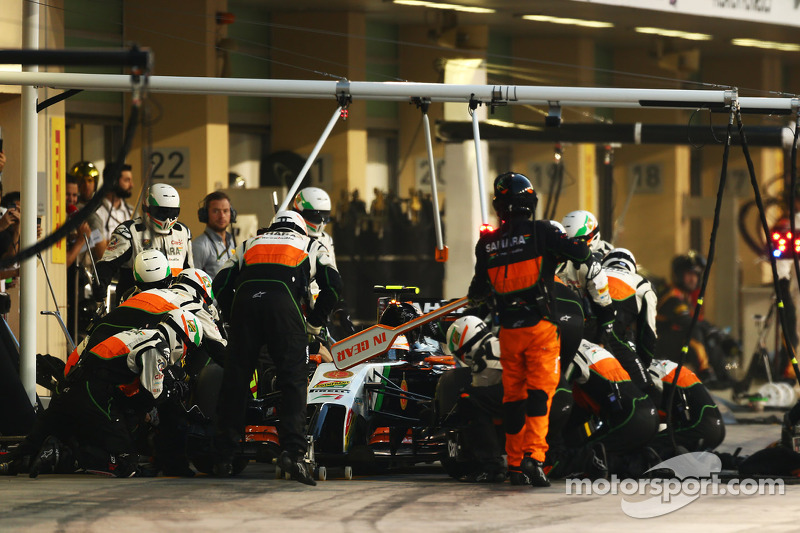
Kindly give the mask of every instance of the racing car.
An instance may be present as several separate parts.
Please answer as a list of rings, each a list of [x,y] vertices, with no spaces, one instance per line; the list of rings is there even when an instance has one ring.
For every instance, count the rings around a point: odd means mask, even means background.
[[[440,458],[447,442],[433,435],[435,416],[433,403],[439,377],[456,366],[453,358],[443,354],[435,337],[439,328],[435,326],[421,331],[413,331],[397,339],[390,349],[380,356],[347,370],[338,370],[334,364],[312,356],[307,405],[307,436],[309,445],[305,460],[320,480],[326,479],[328,467],[344,467],[344,478],[351,479],[355,469],[371,470],[434,462]],[[276,427],[280,414],[280,392],[266,392],[248,402],[247,425],[241,453],[233,469],[240,472],[249,460],[270,461],[280,454],[280,444]],[[417,289],[400,286],[375,288],[382,294],[391,293],[392,297],[380,301],[381,321],[390,326],[398,326],[421,314],[420,306],[400,301],[401,297]],[[210,446],[210,424],[200,423],[192,427],[189,442],[190,459],[199,471],[210,473],[213,462]],[[199,411],[213,414],[221,378],[221,369],[210,364],[201,374],[196,395]],[[261,378],[262,387],[268,387],[269,380]],[[277,477],[283,474],[276,468]]]

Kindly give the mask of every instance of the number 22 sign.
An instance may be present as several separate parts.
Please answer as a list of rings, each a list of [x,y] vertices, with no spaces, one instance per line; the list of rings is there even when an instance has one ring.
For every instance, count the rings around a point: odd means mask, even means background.
[[[157,147],[152,150],[150,157],[152,168],[152,177],[154,182],[160,182],[169,184],[177,188],[187,188],[190,186],[189,147],[171,148]]]

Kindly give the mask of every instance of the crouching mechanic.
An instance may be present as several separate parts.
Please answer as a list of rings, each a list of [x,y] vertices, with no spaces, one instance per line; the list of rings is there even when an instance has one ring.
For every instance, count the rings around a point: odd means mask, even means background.
[[[126,300],[130,297],[143,291],[160,288],[168,288],[173,281],[173,277],[170,265],[168,260],[164,254],[158,250],[150,249],[152,250],[144,250],[136,256],[133,269],[134,285],[120,297],[120,303]]]
[[[96,264],[99,280],[99,294],[95,294],[97,301],[105,298],[107,288],[115,274],[119,274],[115,304],[134,285],[133,268],[135,259],[142,250],[158,249],[167,257],[173,275],[180,273],[182,269],[194,267],[191,243],[191,231],[177,220],[180,212],[180,199],[177,191],[170,185],[156,183],[151,186],[143,202],[143,216],[121,223],[112,233],[108,246],[100,261]]]
[[[657,337],[656,328],[656,312],[658,301],[655,291],[651,283],[637,273],[636,260],[629,250],[622,248],[615,248],[603,258],[603,268],[608,280],[609,290],[616,312],[613,329],[615,338],[621,340],[626,346],[612,351],[636,385],[642,390],[649,393],[652,385],[650,377],[646,370],[654,356]]]
[[[658,431],[659,419],[655,404],[648,396],[632,383],[630,377],[613,355],[603,348],[584,339],[577,352],[567,366],[564,378],[571,384],[575,403],[570,420],[565,429],[565,439],[573,445],[602,443],[608,458],[608,470],[612,473],[642,474],[647,468],[632,466],[634,462],[641,463],[657,456],[645,448]]]
[[[598,223],[593,214],[588,211],[581,210],[568,213],[561,221],[567,237],[582,240],[587,244],[596,260],[596,263],[576,263],[572,261],[566,261],[559,265],[556,273],[561,280],[587,303],[586,310],[592,311],[596,318],[596,325],[598,330],[586,331],[586,337],[596,341],[604,341],[613,330],[615,311],[608,287],[608,280],[600,264],[604,255],[612,248],[610,244],[601,239]]]
[[[304,461],[307,445],[304,430],[306,418],[308,343],[308,334],[318,335],[339,298],[342,287],[341,278],[332,263],[327,249],[320,241],[308,238],[304,219],[294,211],[277,212],[267,232],[240,244],[235,254],[214,279],[213,287],[225,320],[232,326],[218,407],[219,428],[215,442],[221,457],[214,469],[218,476],[231,475],[233,456],[244,433],[246,403],[249,392],[249,384],[262,346],[266,345],[276,369],[277,388],[282,392],[278,430],[282,451],[277,464],[296,480],[309,485],[316,484]],[[313,280],[318,282],[320,293],[312,310],[304,318],[301,308]]]
[[[461,389],[458,401],[458,416],[466,425],[463,431],[463,441],[470,459],[474,460],[474,466],[466,470],[460,480],[472,482],[501,482],[505,480],[506,474],[502,455],[503,449],[495,428],[494,420],[501,420],[503,415],[503,392],[499,342],[484,321],[475,316],[464,316],[457,319],[449,328],[446,335],[447,346],[452,355],[466,364],[471,373],[471,382]],[[459,369],[444,374],[442,378],[453,376]]]
[[[672,405],[672,414],[675,443],[690,452],[714,449],[723,442],[725,435],[725,426],[719,409],[709,392],[693,372],[684,366],[681,370],[677,382]],[[652,396],[657,405],[662,422],[667,422],[667,408],[678,364],[668,360],[653,360],[648,370],[658,390],[652,392]],[[662,431],[653,441],[651,445],[663,458],[671,456],[674,450],[668,431]]]
[[[552,290],[556,265],[563,258],[600,269],[587,245],[579,240],[567,238],[547,221],[532,221],[538,199],[528,178],[521,174],[508,172],[495,179],[493,205],[501,222],[497,230],[483,234],[477,243],[475,273],[467,295],[475,303],[487,302],[494,305],[500,324],[499,338],[503,371],[503,421],[506,433],[506,448],[510,481],[514,484],[532,484],[536,486],[550,486],[542,467],[547,449],[548,415],[552,398],[559,380],[559,354],[560,340],[552,308]]]
[[[204,335],[200,350],[193,351],[192,356],[185,361],[186,370],[191,375],[195,375],[209,362],[209,358],[220,365],[224,363],[227,342],[217,325],[218,313],[213,303],[212,280],[203,270],[189,268],[180,273],[169,288],[157,288],[144,291],[133,295],[92,325],[85,340],[73,352],[68,359],[65,374],[76,363],[82,352],[93,347],[109,337],[124,330],[152,327],[171,311],[181,309],[191,312],[198,320],[203,327]]]
[[[77,468],[108,473],[118,477],[132,477],[138,473],[138,454],[120,409],[121,397],[147,394],[157,401],[167,396],[181,396],[185,391],[185,384],[174,377],[181,375],[180,362],[187,353],[201,344],[203,329],[196,317],[187,311],[175,310],[167,314],[166,318],[152,329],[128,330],[110,337],[86,352],[68,374],[63,391],[52,399],[48,409],[44,411],[25,440],[0,469],[13,474],[24,469],[25,456],[30,457],[29,475],[35,477],[42,473],[73,471]]]

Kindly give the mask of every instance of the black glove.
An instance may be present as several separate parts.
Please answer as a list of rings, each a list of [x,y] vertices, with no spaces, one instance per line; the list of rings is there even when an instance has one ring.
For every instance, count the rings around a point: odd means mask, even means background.
[[[164,372],[164,381],[163,385],[168,399],[172,399],[180,401],[188,397],[189,393],[189,389],[188,376],[182,367],[175,365],[169,365]]]
[[[597,306],[597,312],[596,312],[598,324],[603,333],[609,334],[612,332],[616,313],[613,304],[603,307]]]
[[[346,309],[341,308],[334,311],[331,316],[331,321],[332,325],[338,328],[348,337],[356,332],[356,329],[352,322]]]

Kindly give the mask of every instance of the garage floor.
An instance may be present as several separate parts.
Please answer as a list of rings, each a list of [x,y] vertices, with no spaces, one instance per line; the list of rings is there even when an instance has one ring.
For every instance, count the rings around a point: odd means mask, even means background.
[[[703,496],[683,508],[661,517],[643,520],[627,517],[620,508],[621,495],[566,495],[563,480],[546,489],[521,488],[508,485],[470,485],[449,479],[437,466],[426,466],[393,475],[356,476],[351,482],[343,479],[341,470],[329,469],[328,480],[310,488],[293,481],[275,480],[273,466],[253,463],[238,477],[224,480],[203,476],[192,479],[165,478],[115,479],[85,475],[46,475],[34,480],[21,476],[14,478],[0,477],[0,531],[106,532],[111,531],[276,531],[355,532],[452,531],[459,533],[493,531],[579,531],[589,527],[593,533],[626,531],[675,532],[678,525],[692,525],[692,531],[759,532],[797,530],[796,502],[800,495],[800,485],[785,485],[785,495],[746,496]],[[730,451],[741,445],[747,455],[778,438],[780,430],[778,424],[739,424],[728,426],[728,436],[721,450]]]

